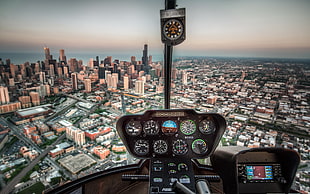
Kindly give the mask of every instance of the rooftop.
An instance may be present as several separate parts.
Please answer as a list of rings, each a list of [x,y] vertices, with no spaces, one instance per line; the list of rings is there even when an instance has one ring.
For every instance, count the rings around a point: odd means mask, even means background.
[[[49,110],[46,108],[41,107],[39,108],[35,108],[31,109],[23,110],[16,111],[16,113],[23,117],[35,114],[37,114],[43,113]]]
[[[59,160],[60,164],[64,166],[66,168],[71,172],[75,174],[82,170],[84,168],[90,166],[95,163],[97,162],[86,154],[79,154],[75,156],[70,155],[64,158],[60,159]]]

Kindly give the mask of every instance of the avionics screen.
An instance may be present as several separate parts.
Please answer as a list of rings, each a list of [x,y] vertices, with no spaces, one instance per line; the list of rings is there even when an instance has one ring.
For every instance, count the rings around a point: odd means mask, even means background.
[[[250,165],[252,166],[246,166],[247,179],[250,180],[272,180],[273,178],[272,166],[268,166],[260,165],[254,166]]]

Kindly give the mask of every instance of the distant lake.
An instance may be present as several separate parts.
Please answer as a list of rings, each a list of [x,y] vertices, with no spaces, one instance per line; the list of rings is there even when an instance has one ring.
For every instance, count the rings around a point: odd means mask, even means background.
[[[42,53],[0,53],[0,57],[5,64],[6,59],[10,59],[13,64],[17,65],[22,64],[26,62],[35,63],[38,61],[44,61],[45,57],[45,55],[42,51]],[[73,53],[65,53],[68,61],[71,58],[75,58],[78,60],[83,60],[83,64],[86,65],[88,61],[92,58],[95,60],[97,55],[98,57],[99,55],[99,61],[103,60],[108,56],[112,56],[113,60],[117,59],[121,61],[129,61],[131,60],[131,56],[135,56],[134,55],[124,55],[114,54],[116,55],[110,54],[99,54],[93,53],[95,54],[87,53],[89,54]],[[154,62],[159,61],[163,61],[163,56],[157,55],[152,55],[152,61]],[[59,53],[55,54],[51,53],[53,55],[53,59],[56,59],[58,62],[59,54]],[[139,55],[141,56],[135,55],[137,61],[141,61],[142,59],[142,53]]]

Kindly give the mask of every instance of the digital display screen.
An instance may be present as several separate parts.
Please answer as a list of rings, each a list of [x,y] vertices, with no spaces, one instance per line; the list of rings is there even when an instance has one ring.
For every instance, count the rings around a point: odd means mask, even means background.
[[[246,166],[246,172],[248,181],[249,180],[272,180],[273,178],[273,173],[272,166],[267,166],[269,165],[263,166],[254,166],[250,165],[252,166]]]

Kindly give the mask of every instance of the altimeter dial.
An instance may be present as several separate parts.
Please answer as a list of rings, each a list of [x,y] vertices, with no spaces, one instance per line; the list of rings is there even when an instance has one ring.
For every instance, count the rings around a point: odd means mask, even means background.
[[[150,135],[154,135],[158,134],[159,130],[159,127],[157,122],[153,120],[149,120],[145,122],[143,128],[143,129],[145,133],[145,134]]]

